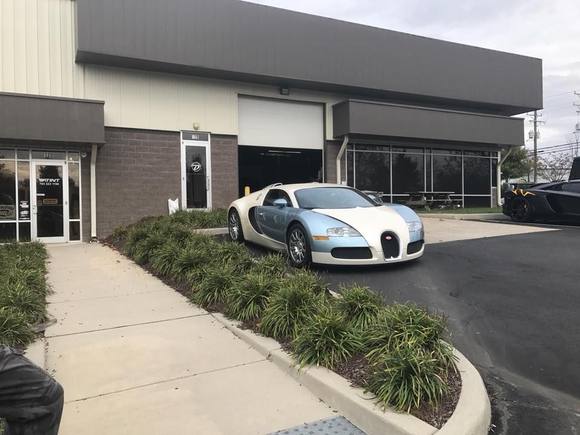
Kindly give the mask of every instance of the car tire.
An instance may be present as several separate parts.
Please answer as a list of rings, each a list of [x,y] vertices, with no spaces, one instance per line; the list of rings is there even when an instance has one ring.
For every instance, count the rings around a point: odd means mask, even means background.
[[[513,221],[518,222],[529,222],[533,220],[533,211],[532,206],[529,200],[521,196],[517,196],[512,199],[511,203],[510,212],[510,216]]]
[[[299,224],[291,226],[287,234],[287,250],[289,259],[292,266],[298,268],[308,267],[312,261],[311,249],[307,233],[303,226]]]
[[[241,221],[239,214],[236,209],[231,209],[228,215],[228,230],[229,236],[231,241],[235,242],[240,243],[244,242],[244,236]]]

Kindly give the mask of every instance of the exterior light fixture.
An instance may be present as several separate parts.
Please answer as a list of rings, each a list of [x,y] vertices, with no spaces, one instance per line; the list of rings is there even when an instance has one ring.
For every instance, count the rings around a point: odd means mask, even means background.
[[[281,95],[288,96],[290,93],[289,88],[285,87],[280,87],[280,89],[279,90]]]

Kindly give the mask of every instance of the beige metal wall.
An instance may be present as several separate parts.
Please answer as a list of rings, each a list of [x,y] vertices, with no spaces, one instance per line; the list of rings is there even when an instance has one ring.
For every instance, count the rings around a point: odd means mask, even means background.
[[[75,52],[75,2],[71,0],[0,0],[0,91],[105,100],[105,125],[117,127],[175,131],[192,128],[194,123],[199,124],[200,129],[220,134],[238,135],[238,95],[250,95],[326,103],[326,137],[332,138],[332,116],[331,105],[344,98],[323,93],[310,92],[291,89],[289,97],[282,97],[276,87],[223,81],[201,79],[193,77],[86,65],[79,65],[74,62]]]

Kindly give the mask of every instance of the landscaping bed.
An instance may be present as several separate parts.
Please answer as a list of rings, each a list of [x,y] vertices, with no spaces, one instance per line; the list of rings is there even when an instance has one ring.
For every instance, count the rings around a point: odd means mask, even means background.
[[[33,341],[36,337],[41,325],[46,319],[46,297],[48,290],[46,279],[46,264],[47,254],[44,246],[38,243],[27,243],[25,244],[10,244],[0,245],[0,344],[20,348],[24,348]]]
[[[274,254],[254,258],[245,246],[194,233],[200,221],[221,222],[222,217],[204,212],[181,212],[170,217],[149,218],[128,227],[120,228],[104,242],[120,251],[188,297],[192,302],[209,310],[221,312],[231,319],[240,321],[244,327],[279,341],[300,367],[321,366],[334,371],[374,395],[376,403],[384,408],[413,414],[439,429],[454,411],[461,389],[461,380],[456,367],[456,357],[451,346],[446,340],[446,318],[410,304],[385,305],[381,298],[366,288],[356,285],[338,289],[340,296],[336,297],[318,275],[308,270],[289,269],[285,256]]]

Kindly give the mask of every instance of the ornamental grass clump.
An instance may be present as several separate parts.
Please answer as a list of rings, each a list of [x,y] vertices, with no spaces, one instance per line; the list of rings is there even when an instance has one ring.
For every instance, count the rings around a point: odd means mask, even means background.
[[[200,283],[192,294],[192,298],[193,302],[205,308],[215,308],[226,304],[232,287],[237,278],[233,270],[229,267],[209,267],[204,270],[203,277]]]
[[[31,325],[23,314],[19,313],[17,310],[7,307],[0,307],[0,344],[15,347],[25,346],[33,341],[35,337],[35,335]]]
[[[375,395],[379,403],[383,408],[390,407],[403,412],[409,412],[420,407],[423,403],[438,404],[448,391],[447,375],[448,371],[438,358],[431,352],[420,347],[408,346],[402,346],[382,355],[372,368],[371,373],[366,385],[367,389]]]
[[[337,309],[341,312],[347,321],[355,328],[360,330],[364,330],[370,326],[377,318],[383,307],[383,303],[380,297],[365,287],[356,284],[348,287],[342,287],[340,291],[341,295],[336,302]]]
[[[296,338],[298,330],[306,322],[318,313],[324,304],[324,296],[314,291],[309,281],[303,281],[294,277],[289,277],[282,282],[279,290],[271,296],[268,305],[264,311],[260,325],[260,331],[264,334],[273,338],[286,341]]]
[[[191,287],[199,283],[203,275],[204,268],[214,260],[214,258],[211,247],[212,242],[207,237],[207,244],[201,241],[199,236],[195,242],[190,243],[175,253],[175,260],[172,267],[171,275],[175,281],[184,283]]]
[[[434,354],[438,361],[446,367],[453,367],[455,360],[452,347],[443,340],[446,330],[446,319],[442,316],[431,314],[426,310],[411,304],[393,304],[382,310],[376,321],[368,329],[365,334],[365,348],[367,352],[367,357],[371,363],[381,359],[386,354],[402,347],[406,348],[423,349]]]
[[[250,272],[242,278],[237,280],[231,290],[227,303],[227,313],[231,318],[245,322],[258,321],[268,303],[270,296],[279,289],[280,284],[278,280],[262,273]]]
[[[287,269],[287,262],[286,257],[280,254],[268,254],[258,258],[253,262],[252,269],[253,272],[278,277],[284,275]]]
[[[361,345],[359,334],[348,324],[340,313],[327,306],[319,313],[308,320],[300,329],[296,337],[292,343],[294,355],[301,366],[312,365],[319,365],[332,369],[344,362],[360,351]]]
[[[155,250],[151,256],[150,265],[153,271],[160,276],[170,276],[174,268],[177,259],[176,254],[182,248],[179,242],[173,239],[167,239],[164,243]]]

